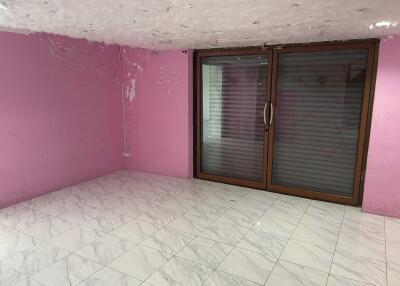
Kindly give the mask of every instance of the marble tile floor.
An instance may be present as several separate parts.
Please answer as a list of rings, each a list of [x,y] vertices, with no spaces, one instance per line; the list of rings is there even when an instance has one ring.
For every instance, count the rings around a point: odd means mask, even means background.
[[[0,285],[9,286],[164,286],[168,285],[245,286],[294,286],[298,285],[315,286],[325,285],[330,286],[400,286],[400,220],[363,213],[358,208],[350,207],[199,180],[187,180],[133,171],[122,171],[70,187],[0,210]]]

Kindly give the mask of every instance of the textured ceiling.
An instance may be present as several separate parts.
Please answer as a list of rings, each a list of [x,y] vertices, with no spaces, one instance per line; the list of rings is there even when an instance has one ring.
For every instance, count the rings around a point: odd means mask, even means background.
[[[389,29],[370,30],[368,25],[381,21],[400,22],[400,0],[249,0],[80,0],[0,0],[0,30],[26,32],[48,32],[110,43],[116,43],[139,47],[160,49],[183,48],[201,48],[261,45],[265,43],[272,44],[363,38],[400,33],[400,24]]]

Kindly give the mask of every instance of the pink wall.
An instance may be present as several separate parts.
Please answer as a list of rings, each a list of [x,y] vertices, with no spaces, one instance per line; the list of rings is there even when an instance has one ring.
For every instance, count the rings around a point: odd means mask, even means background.
[[[374,104],[366,175],[363,205],[363,210],[365,211],[389,216],[400,217],[400,111],[400,86],[399,82],[400,78],[400,35],[393,39],[382,39],[380,46]]]
[[[192,108],[192,52],[184,53],[180,51],[165,51],[159,52],[140,49],[125,48],[123,53],[124,71],[125,76],[123,81],[127,97],[125,103],[127,135],[127,144],[131,157],[126,159],[126,167],[139,170],[180,177],[192,177]]]
[[[192,52],[184,53],[180,51],[152,51],[143,49],[123,48],[120,55],[120,46],[107,46],[102,44],[56,36],[37,34],[29,36],[0,32],[0,207],[114,171],[123,167],[174,176],[192,177]],[[394,39],[381,41],[363,205],[364,211],[400,217],[400,157],[398,124],[400,120],[400,86],[397,82],[400,78],[400,35]],[[125,111],[126,143],[130,158],[122,159],[123,145],[121,93],[125,96]]]
[[[122,128],[118,57],[118,46],[107,46],[82,40],[39,34],[26,36],[17,34],[0,32],[0,207],[48,192],[56,189],[123,168],[122,151]]]

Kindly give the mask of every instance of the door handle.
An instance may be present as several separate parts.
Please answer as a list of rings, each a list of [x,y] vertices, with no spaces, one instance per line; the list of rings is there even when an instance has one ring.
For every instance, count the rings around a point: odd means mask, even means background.
[[[270,127],[272,124],[274,112],[273,103],[271,102],[270,116],[269,125]]]
[[[265,127],[267,125],[266,118],[266,108],[268,104],[268,102],[266,102],[264,106],[263,113],[263,118]]]

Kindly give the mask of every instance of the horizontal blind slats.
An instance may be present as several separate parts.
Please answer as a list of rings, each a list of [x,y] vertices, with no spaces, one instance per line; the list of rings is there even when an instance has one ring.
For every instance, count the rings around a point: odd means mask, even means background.
[[[265,56],[252,55],[248,56],[233,56],[211,57],[202,60],[202,77],[203,81],[202,92],[203,119],[202,126],[202,151],[201,170],[206,173],[255,181],[261,181],[263,176],[262,172],[263,168],[264,138],[263,110],[266,96],[267,60]]]
[[[278,72],[278,80],[276,102],[275,135],[273,159],[272,183],[287,186],[309,189],[321,192],[351,196],[353,190],[354,172],[359,132],[359,128],[367,59],[367,50],[363,49],[353,50],[313,52],[301,53],[283,53],[279,55]]]

